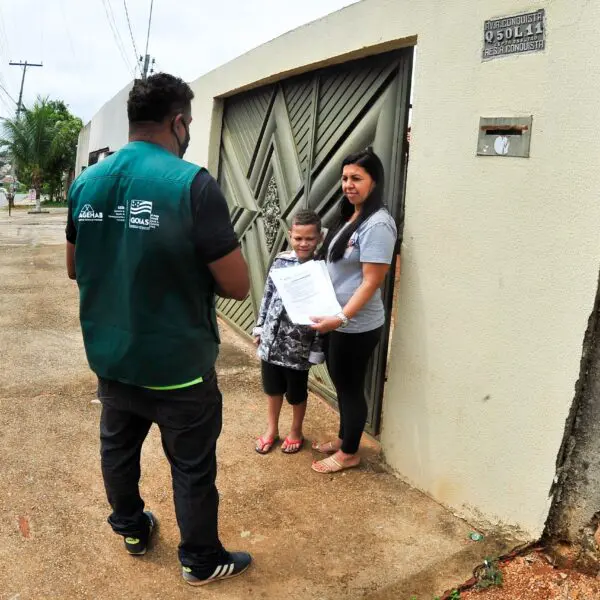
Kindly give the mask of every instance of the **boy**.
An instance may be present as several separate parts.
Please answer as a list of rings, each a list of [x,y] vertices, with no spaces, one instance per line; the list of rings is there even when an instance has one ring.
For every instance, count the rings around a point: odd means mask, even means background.
[[[263,388],[268,397],[268,426],[265,434],[257,438],[255,450],[261,454],[268,454],[278,437],[278,424],[284,395],[292,406],[293,414],[291,430],[280,447],[284,453],[291,454],[298,452],[304,443],[302,427],[307,405],[308,389],[308,375],[311,365],[323,362],[324,356],[321,350],[321,340],[310,326],[294,324],[290,321],[279,294],[270,276],[268,276],[256,326],[253,331],[254,340],[258,348],[258,355],[261,359]],[[292,251],[279,254],[272,265],[271,270],[290,267],[311,260],[322,238],[320,217],[314,212],[309,210],[300,210],[293,218],[290,236]]]

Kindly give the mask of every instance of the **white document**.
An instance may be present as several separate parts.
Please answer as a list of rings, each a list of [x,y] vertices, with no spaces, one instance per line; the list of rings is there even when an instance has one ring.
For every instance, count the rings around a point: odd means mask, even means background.
[[[312,260],[297,266],[286,268],[276,269],[271,272],[271,277],[282,299],[285,308],[291,321],[297,324],[309,325],[314,324],[310,317],[333,316],[340,313],[342,309],[338,302],[324,261],[316,261]]]

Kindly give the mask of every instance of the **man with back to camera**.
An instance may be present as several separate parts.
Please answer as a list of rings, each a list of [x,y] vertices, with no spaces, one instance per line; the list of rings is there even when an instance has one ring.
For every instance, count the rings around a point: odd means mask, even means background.
[[[107,520],[115,532],[122,536],[128,554],[144,555],[157,522],[151,512],[145,511],[139,488],[141,447],[153,422],[158,425],[172,472],[175,510],[181,536],[179,555],[186,583],[200,585],[242,574],[252,562],[249,553],[225,551],[218,537],[218,492],[216,488],[216,444],[222,426],[222,401],[214,366],[218,352],[219,338],[215,309],[215,295],[242,300],[249,291],[248,271],[230,220],[227,203],[215,180],[203,169],[182,159],[190,140],[192,89],[179,78],[162,73],[135,82],[128,98],[129,143],[116,153],[84,171],[73,184],[69,193],[66,257],[68,276],[77,280],[80,296],[80,317],[87,360],[98,377],[98,395],[102,403],[100,427],[102,473],[112,513]]]

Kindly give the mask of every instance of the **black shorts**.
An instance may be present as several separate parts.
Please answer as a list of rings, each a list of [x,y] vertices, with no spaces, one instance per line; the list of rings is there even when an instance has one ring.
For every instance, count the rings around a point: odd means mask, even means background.
[[[300,404],[306,401],[308,396],[308,370],[299,370],[272,364],[262,360],[262,375],[263,389],[266,394],[270,396],[274,396],[285,395],[288,402],[292,405]]]

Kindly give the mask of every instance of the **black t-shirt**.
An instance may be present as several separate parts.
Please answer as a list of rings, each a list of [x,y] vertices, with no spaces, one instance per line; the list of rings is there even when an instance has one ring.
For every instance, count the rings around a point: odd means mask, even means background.
[[[210,263],[222,258],[238,247],[238,240],[232,225],[226,200],[216,181],[204,168],[197,174],[192,183],[191,190],[191,202],[195,245],[199,256],[204,263]],[[66,240],[74,244],[76,240],[77,232],[73,218],[71,205],[69,202],[66,230]]]

